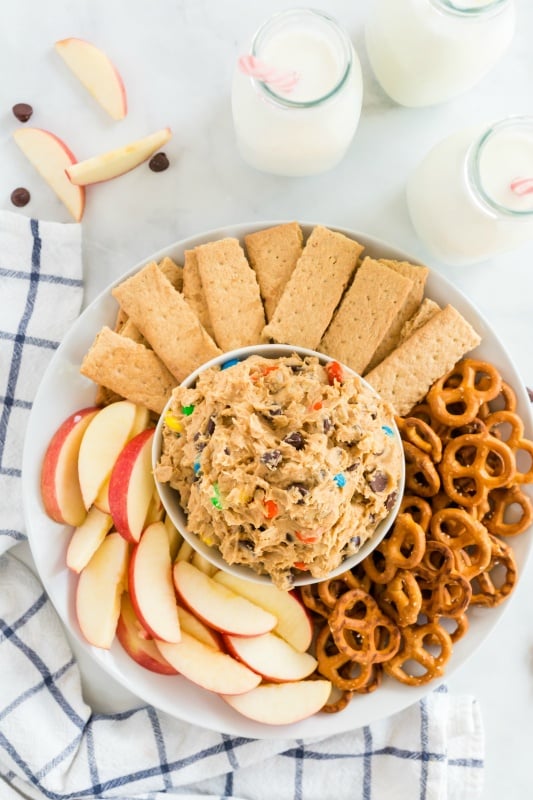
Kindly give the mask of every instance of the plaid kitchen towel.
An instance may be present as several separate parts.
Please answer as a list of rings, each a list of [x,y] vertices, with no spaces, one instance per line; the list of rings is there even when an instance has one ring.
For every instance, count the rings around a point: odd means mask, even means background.
[[[240,798],[247,800],[323,800],[334,796],[335,800],[404,800],[474,800],[480,796],[483,770],[483,734],[479,709],[475,699],[449,696],[444,686],[397,715],[368,726],[321,740],[257,740],[213,732],[174,719],[146,705],[116,714],[94,713],[83,700],[80,675],[56,613],[34,574],[9,552],[0,557],[0,798],[7,800],[21,797],[57,800],[80,800],[84,798],[113,798],[155,800],[169,797]],[[2,416],[0,426],[0,540],[2,551],[24,538],[20,501],[20,461],[24,432],[34,392],[52,351],[78,312],[82,296],[79,228],[44,223],[7,213],[0,213],[0,371]]]

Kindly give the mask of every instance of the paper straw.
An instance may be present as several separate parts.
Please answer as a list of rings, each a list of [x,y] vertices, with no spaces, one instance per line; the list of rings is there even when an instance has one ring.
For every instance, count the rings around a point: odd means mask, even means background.
[[[294,71],[281,71],[266,64],[252,55],[246,55],[239,58],[238,63],[239,69],[246,75],[265,83],[278,90],[289,93],[293,90],[301,77]]]
[[[511,182],[510,187],[513,192],[517,195],[521,196],[533,193],[533,178],[516,178]]]

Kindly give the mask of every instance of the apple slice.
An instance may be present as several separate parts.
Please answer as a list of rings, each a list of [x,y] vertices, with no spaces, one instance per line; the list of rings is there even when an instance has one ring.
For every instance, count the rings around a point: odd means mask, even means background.
[[[172,133],[170,128],[165,128],[141,139],[124,146],[78,163],[66,169],[66,174],[72,185],[83,186],[109,180],[119,176],[131,170],[149,158],[171,138]]]
[[[181,631],[186,633],[207,645],[217,650],[222,650],[220,635],[206,626],[192,614],[182,607],[178,605],[178,614]]]
[[[236,696],[225,694],[222,698],[233,708],[244,716],[264,724],[277,725],[287,725],[304,719],[318,712],[327,703],[331,689],[331,683],[326,680],[311,680],[305,681],[272,684],[266,683],[261,685],[247,693]]]
[[[100,488],[96,497],[94,501],[94,505],[101,511],[106,514],[110,514],[109,493],[110,475],[104,482]]]
[[[76,573],[80,572],[88,563],[112,527],[113,523],[112,517],[93,506],[89,511],[83,523],[75,529],[68,546],[66,558],[67,566]]]
[[[167,530],[161,521],[147,527],[132,554],[129,571],[129,591],[135,611],[141,623],[152,636],[167,642],[180,642],[180,626],[173,582]]]
[[[274,615],[278,621],[274,631],[299,652],[307,651],[311,643],[313,635],[313,628],[307,611],[296,595],[292,592],[283,591],[270,584],[262,584],[245,580],[220,570],[212,578],[235,593],[239,594]]]
[[[195,552],[190,544],[185,540],[183,540],[180,545],[177,553],[176,560],[179,561],[184,561],[188,562],[192,557],[193,553]]]
[[[40,486],[43,503],[47,515],[56,522],[74,526],[81,525],[87,513],[83,500],[78,475],[78,455],[82,439],[89,424],[99,412],[98,408],[91,407],[82,409],[69,416],[60,426],[54,434],[45,453],[42,466]]]
[[[272,633],[268,633],[255,637],[238,637],[225,635],[224,640],[228,652],[250,668],[261,675],[269,682],[283,682],[300,680],[310,675],[315,669],[318,662],[314,657],[307,653],[298,652],[283,639]]]
[[[127,442],[119,455],[112,469],[109,486],[109,503],[110,511],[116,529],[126,540],[133,542],[139,542],[155,486],[152,471],[152,443],[154,432],[154,428],[143,431]]]
[[[130,437],[136,413],[136,407],[134,403],[125,400],[114,403],[101,409],[91,421],[84,434],[79,451],[78,466],[78,472],[81,491],[86,509],[90,508],[107,478],[110,476],[113,467],[120,453]]]
[[[151,427],[150,422],[150,413],[149,409],[144,406],[136,405],[136,411],[135,420],[132,427],[131,435],[132,437],[136,435],[146,429]]]
[[[200,570],[210,577],[212,577],[217,570],[217,567],[210,562],[203,556],[197,551],[194,551],[192,555],[192,559],[191,563],[195,566]]]
[[[51,132],[41,128],[18,128],[13,134],[15,142],[35,168],[60,199],[77,222],[81,221],[85,205],[85,191],[82,187],[73,185],[67,177],[66,172],[77,160],[66,144]]]
[[[145,521],[145,527],[155,522],[164,521],[165,511],[155,485],[154,485]],[[167,529],[167,535],[168,533],[168,527]]]
[[[259,675],[250,670],[245,666],[228,655],[207,645],[186,633],[182,631],[182,640],[176,644],[156,641],[156,645],[165,659],[181,674],[196,684],[211,691],[228,696],[248,692],[259,684],[261,679]]]
[[[110,648],[114,638],[120,611],[121,597],[125,587],[129,557],[129,545],[119,533],[110,533],[106,537],[87,565],[82,571],[79,577],[76,594],[76,613],[81,631],[87,641],[94,646],[106,649]]]
[[[121,607],[116,633],[118,639],[129,656],[140,665],[153,672],[169,675],[177,674],[177,670],[165,660],[156,646],[152,638],[143,627],[136,615],[129,595],[125,592],[122,596]]]
[[[173,563],[176,558],[178,552],[183,541],[181,535],[168,515],[165,515],[164,522],[166,528],[169,540],[169,545],[171,560]]]
[[[177,561],[173,567],[174,583],[179,596],[183,602],[192,613],[209,626],[219,631],[239,636],[255,636],[270,631],[277,623],[276,617],[218,583],[186,561]]]
[[[56,52],[60,55],[69,68],[97,101],[108,113],[115,120],[121,120],[127,115],[127,98],[122,78],[110,60],[102,51],[92,44],[80,38],[72,37],[55,42]]]

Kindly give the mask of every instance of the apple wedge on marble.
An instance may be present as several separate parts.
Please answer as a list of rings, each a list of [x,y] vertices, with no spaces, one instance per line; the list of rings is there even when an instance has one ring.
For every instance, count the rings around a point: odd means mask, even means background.
[[[171,129],[167,127],[145,137],[118,148],[77,163],[69,167],[65,170],[68,180],[74,185],[81,187],[109,180],[130,171],[148,159],[164,145],[168,142],[172,135]]]
[[[68,146],[59,137],[47,130],[36,128],[28,128],[24,127],[16,130],[13,134],[14,140],[26,157],[67,208],[75,221],[79,222],[82,218],[85,206],[85,190],[83,186],[75,185],[70,181],[67,175],[67,170],[78,161]]]
[[[70,37],[55,42],[55,49],[70,70],[75,75],[104,110],[116,121],[123,119],[127,113],[127,97],[123,81],[117,69],[105,53],[94,45],[83,39],[76,37]]]

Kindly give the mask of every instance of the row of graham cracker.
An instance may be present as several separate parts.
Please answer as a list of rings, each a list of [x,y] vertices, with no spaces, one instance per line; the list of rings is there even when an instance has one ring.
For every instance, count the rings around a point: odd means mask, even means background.
[[[285,343],[321,350],[366,377],[401,416],[407,413],[433,382],[479,342],[479,337],[454,308],[441,309],[423,296],[428,268],[406,262],[366,257],[360,261],[364,246],[338,232],[316,225],[305,243],[301,227],[295,221],[245,235],[245,251],[237,239],[229,238],[210,242],[185,252],[184,269],[174,266],[182,275],[182,282],[153,262],[112,290],[120,305],[119,313],[140,336],[131,336],[126,326],[99,336],[82,364],[82,372],[121,395],[133,399],[131,385],[140,379],[135,369],[127,365],[135,361],[134,352],[147,373],[146,381],[157,398],[148,403],[143,389],[144,403],[158,413],[164,405],[164,393],[199,366],[222,351],[269,341]],[[118,367],[113,374],[112,348],[116,346]],[[130,344],[118,343],[116,337],[129,338]],[[109,365],[103,374],[102,363]]]

